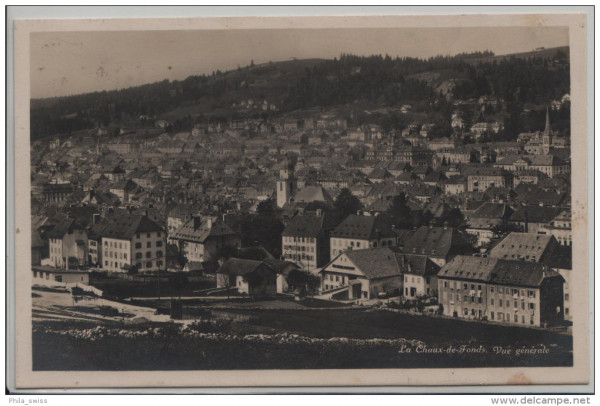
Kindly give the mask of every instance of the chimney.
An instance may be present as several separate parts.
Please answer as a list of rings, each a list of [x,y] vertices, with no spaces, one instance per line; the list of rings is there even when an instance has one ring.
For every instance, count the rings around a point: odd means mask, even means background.
[[[98,213],[94,213],[92,217],[92,224],[94,225],[98,223],[96,222],[98,222],[100,218],[100,214]]]
[[[194,231],[198,230],[200,228],[201,222],[201,218],[198,216],[193,216],[193,221]]]
[[[447,230],[448,228],[448,223],[446,220],[443,225],[444,230]]]
[[[318,217],[322,217],[323,215],[323,210],[319,208],[320,209],[316,209],[316,214]]]
[[[206,222],[208,230],[209,229],[211,229],[213,224],[213,220],[212,217],[207,217]]]

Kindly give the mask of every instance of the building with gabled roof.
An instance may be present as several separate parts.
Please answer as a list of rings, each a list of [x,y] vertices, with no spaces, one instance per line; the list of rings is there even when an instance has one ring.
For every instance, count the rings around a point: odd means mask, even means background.
[[[111,217],[105,218],[94,232],[100,235],[96,236],[101,242],[101,265],[103,269],[115,272],[126,272],[134,265],[138,271],[157,271],[165,268],[166,248],[166,233],[164,229],[146,216],[139,214],[124,213]]]
[[[291,218],[282,233],[282,257],[287,260],[298,264],[301,269],[314,273],[318,273],[318,268],[329,262],[329,233],[334,226],[329,215],[320,210],[317,210],[316,214],[305,213],[301,213]]]
[[[438,287],[437,280],[437,274],[441,267],[429,258],[425,256],[397,253],[397,259],[403,274],[403,297],[413,299],[423,296],[432,296],[437,297],[437,291]]]
[[[168,238],[173,241],[178,245],[182,254],[186,257],[188,261],[197,261],[202,262],[217,259],[216,257],[220,250],[230,248],[238,249],[241,245],[241,237],[236,233],[225,223],[209,216],[203,219],[200,216],[196,215],[187,221]]]
[[[85,228],[70,218],[65,218],[57,223],[46,235],[49,242],[49,265],[56,268],[71,269],[86,266],[88,261],[88,237]]]
[[[471,245],[467,238],[455,228],[445,226],[441,227],[434,227],[430,225],[418,228],[405,242],[403,247],[400,247],[402,252],[406,254],[411,254],[429,257],[435,263],[442,266],[455,255],[466,254],[473,252]]]
[[[527,206],[522,206],[510,216],[509,223],[520,227],[524,232],[529,233],[537,234],[544,231],[545,225],[554,219],[563,209],[555,207],[549,207],[537,205],[537,206],[531,205]]]
[[[348,289],[348,296],[349,300],[358,299],[368,299],[375,298],[380,294],[392,294],[402,290],[402,274],[394,251],[387,247],[378,247],[365,249],[344,251],[339,254],[320,271],[321,279],[321,290],[325,292],[344,288]]]
[[[564,278],[545,264],[500,259],[489,257],[461,256],[456,257],[441,268],[437,275],[438,281],[439,302],[446,316],[525,326],[542,326],[558,324],[564,320],[563,303],[563,290]]]
[[[351,214],[338,225],[330,234],[330,257],[334,258],[341,252],[348,250],[357,250],[376,247],[388,247],[396,245],[396,235],[388,222],[380,216],[374,216],[363,214]]]

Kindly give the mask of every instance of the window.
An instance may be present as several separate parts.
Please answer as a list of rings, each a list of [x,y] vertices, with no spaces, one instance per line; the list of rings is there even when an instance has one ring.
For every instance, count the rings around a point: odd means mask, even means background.
[[[148,251],[146,253],[146,258],[151,258],[151,253],[152,252]]]
[[[490,305],[492,305],[493,307],[494,303],[494,298],[491,298],[490,301]]]
[[[146,244],[147,248],[151,248],[151,242],[149,241],[147,241],[147,246]]]
[[[501,298],[499,301],[499,306],[502,307],[503,305],[503,301]]]
[[[473,284],[471,284],[471,290],[474,290],[475,289],[475,285]]]
[[[108,247],[108,242],[106,241],[104,241],[104,246],[107,247]]]
[[[518,316],[516,313],[514,316],[514,322],[517,323],[518,323]]]
[[[336,275],[335,280],[337,282],[339,282],[339,277],[340,276]]]
[[[147,233],[147,238],[150,238],[151,237],[151,233]]]
[[[565,294],[564,297],[564,301],[569,301],[569,294]]]
[[[491,287],[490,288],[490,292],[493,293],[494,293],[495,289],[493,286]]]
[[[504,319],[504,314],[500,312],[498,314],[498,320],[503,321]]]
[[[518,301],[516,300],[513,301],[513,306],[514,308],[518,308]]]
[[[138,253],[140,252],[136,253],[135,258],[137,259],[141,259],[143,255],[141,254],[143,253]]]
[[[159,251],[156,252],[156,254],[157,258],[161,258],[163,256],[163,252],[159,250]]]
[[[528,297],[531,298],[535,298],[535,291],[533,290],[528,290]]]
[[[448,287],[448,283],[449,282],[445,281],[444,280],[443,285],[446,289]]]
[[[140,233],[137,233],[136,236],[136,238],[139,238],[137,239],[141,238]]]
[[[494,320],[495,319],[494,315],[495,316],[494,312],[491,312],[490,315],[491,320]]]
[[[138,249],[142,248],[142,244],[139,242],[138,241],[135,245],[135,248]]]
[[[122,242],[119,242],[119,249],[122,249]]]
[[[465,308],[462,310],[464,311],[464,315],[468,315],[468,310],[469,309]]]
[[[161,237],[161,232],[157,232],[157,237]]]
[[[504,288],[502,287],[498,287],[498,293],[502,293],[500,294],[504,293]]]
[[[147,269],[148,268],[151,268],[152,266],[152,261],[148,261],[146,264]]]
[[[468,284],[466,283],[463,284],[463,289],[467,290],[468,288]]]
[[[162,247],[163,244],[162,241],[160,241],[160,240],[156,242],[156,247]]]
[[[535,303],[529,303],[529,310],[535,310]]]

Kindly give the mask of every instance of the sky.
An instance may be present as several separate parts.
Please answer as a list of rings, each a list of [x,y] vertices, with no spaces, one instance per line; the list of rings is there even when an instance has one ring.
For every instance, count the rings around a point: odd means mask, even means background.
[[[463,28],[409,28],[289,29],[150,31],[122,31],[48,32],[31,34],[30,56],[31,98],[42,98],[124,88],[164,80],[181,80],[191,75],[209,74],[216,70],[224,71],[249,65],[251,60],[256,64],[287,60],[291,58],[334,58],[345,52],[358,55],[387,54],[393,56],[428,57],[438,55],[452,55],[463,52],[490,50],[498,55],[532,50],[539,47],[547,48],[568,45],[568,27],[493,27]]]

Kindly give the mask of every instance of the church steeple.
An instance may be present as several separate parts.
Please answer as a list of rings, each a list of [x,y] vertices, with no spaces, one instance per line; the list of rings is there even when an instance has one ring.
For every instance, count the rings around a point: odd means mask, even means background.
[[[551,128],[550,126],[549,111],[547,106],[546,115],[546,120],[544,132],[544,135],[551,135]]]

